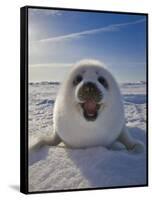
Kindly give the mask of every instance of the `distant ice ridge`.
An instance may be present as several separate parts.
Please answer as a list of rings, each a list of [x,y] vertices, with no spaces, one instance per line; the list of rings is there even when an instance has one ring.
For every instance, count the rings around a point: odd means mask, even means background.
[[[41,82],[29,82],[29,85],[45,85],[49,84],[54,85],[59,85],[61,83],[59,82],[46,81],[43,81]]]
[[[135,85],[133,86],[137,85],[139,86],[140,85],[145,85],[146,83],[146,81],[139,81],[135,82],[127,82],[121,83],[121,85],[125,86],[123,85],[129,85],[127,86]]]
[[[119,151],[112,151],[102,147],[97,147],[85,149],[67,149],[62,145],[59,147],[45,147],[29,155],[29,191],[42,191],[53,190],[76,189],[82,188],[103,187],[141,185],[146,184],[146,153],[135,155],[121,147]],[[50,135],[52,132],[53,107],[60,85],[59,83],[49,82],[43,82],[39,83],[29,83],[29,140],[31,141],[41,135]],[[146,101],[147,103],[146,84],[145,80],[140,82],[119,84],[124,102],[126,122],[132,135],[143,142],[146,147],[146,139],[147,135],[146,128]]]
[[[55,81],[41,81],[39,82],[29,82],[30,85],[41,85],[54,84],[58,84],[56,85],[61,84],[61,82]],[[119,84],[123,86],[124,85],[145,85],[146,83],[146,81],[138,81],[136,82],[122,82]]]

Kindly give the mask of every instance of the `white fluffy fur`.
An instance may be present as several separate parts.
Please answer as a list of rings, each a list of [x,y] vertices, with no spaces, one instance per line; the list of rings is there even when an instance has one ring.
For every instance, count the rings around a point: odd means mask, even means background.
[[[96,61],[90,60],[86,60],[78,63],[74,66],[71,72],[68,77],[63,84],[59,93],[56,100],[54,112],[54,128],[55,130],[63,141],[70,146],[78,148],[84,147],[97,146],[97,145],[108,146],[112,144],[119,136],[121,131],[124,124],[124,115],[123,104],[118,85],[112,75],[104,68],[102,64]],[[105,104],[99,109],[99,115],[95,121],[87,121],[84,117],[82,113],[82,109],[78,106],[77,91],[82,84],[88,81],[94,82],[98,87],[104,94],[104,99],[101,101]],[[107,92],[104,88],[97,80],[100,74],[107,79],[109,85],[109,89]],[[83,73],[83,81],[75,88],[72,83],[76,75]]]

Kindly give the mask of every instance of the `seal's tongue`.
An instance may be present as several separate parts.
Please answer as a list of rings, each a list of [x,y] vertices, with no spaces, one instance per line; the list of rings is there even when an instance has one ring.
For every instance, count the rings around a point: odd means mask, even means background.
[[[97,105],[95,101],[93,100],[87,100],[84,104],[84,108],[87,114],[90,115],[95,115],[97,111]]]

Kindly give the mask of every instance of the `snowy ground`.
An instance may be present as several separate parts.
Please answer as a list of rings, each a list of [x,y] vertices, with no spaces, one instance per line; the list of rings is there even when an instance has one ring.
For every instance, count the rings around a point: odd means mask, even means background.
[[[57,190],[72,189],[87,188],[100,187],[121,186],[140,185],[146,183],[146,152],[136,155],[130,152],[124,150],[114,151],[101,147],[97,147],[85,149],[69,149],[62,147],[45,147],[38,151],[29,154],[29,191],[38,191]],[[52,112],[57,91],[58,93],[59,84],[43,82],[44,83],[31,83],[29,86],[29,138],[29,142],[34,139],[39,135],[51,134],[52,126]],[[125,113],[127,125],[132,133],[133,137],[137,138],[142,141],[146,146],[146,86],[144,82],[140,82],[136,83],[129,83],[121,84],[121,89],[124,99]]]

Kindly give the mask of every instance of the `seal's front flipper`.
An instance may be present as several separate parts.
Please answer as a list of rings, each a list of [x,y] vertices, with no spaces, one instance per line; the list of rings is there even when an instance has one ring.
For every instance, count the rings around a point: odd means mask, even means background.
[[[61,141],[61,140],[57,134],[55,134],[57,133],[53,134],[50,136],[42,136],[38,138],[37,139],[34,143],[30,145],[29,150],[30,151],[37,150],[44,146],[45,145],[54,146],[58,145]]]
[[[144,147],[143,143],[138,140],[136,140],[131,137],[129,132],[126,126],[124,126],[118,139],[118,141],[119,141],[123,144],[124,144],[127,149],[128,150],[134,153],[142,153],[144,151]]]
[[[50,136],[48,136],[42,137],[43,143],[50,146],[54,146],[58,145],[61,141],[60,137],[55,133]]]

